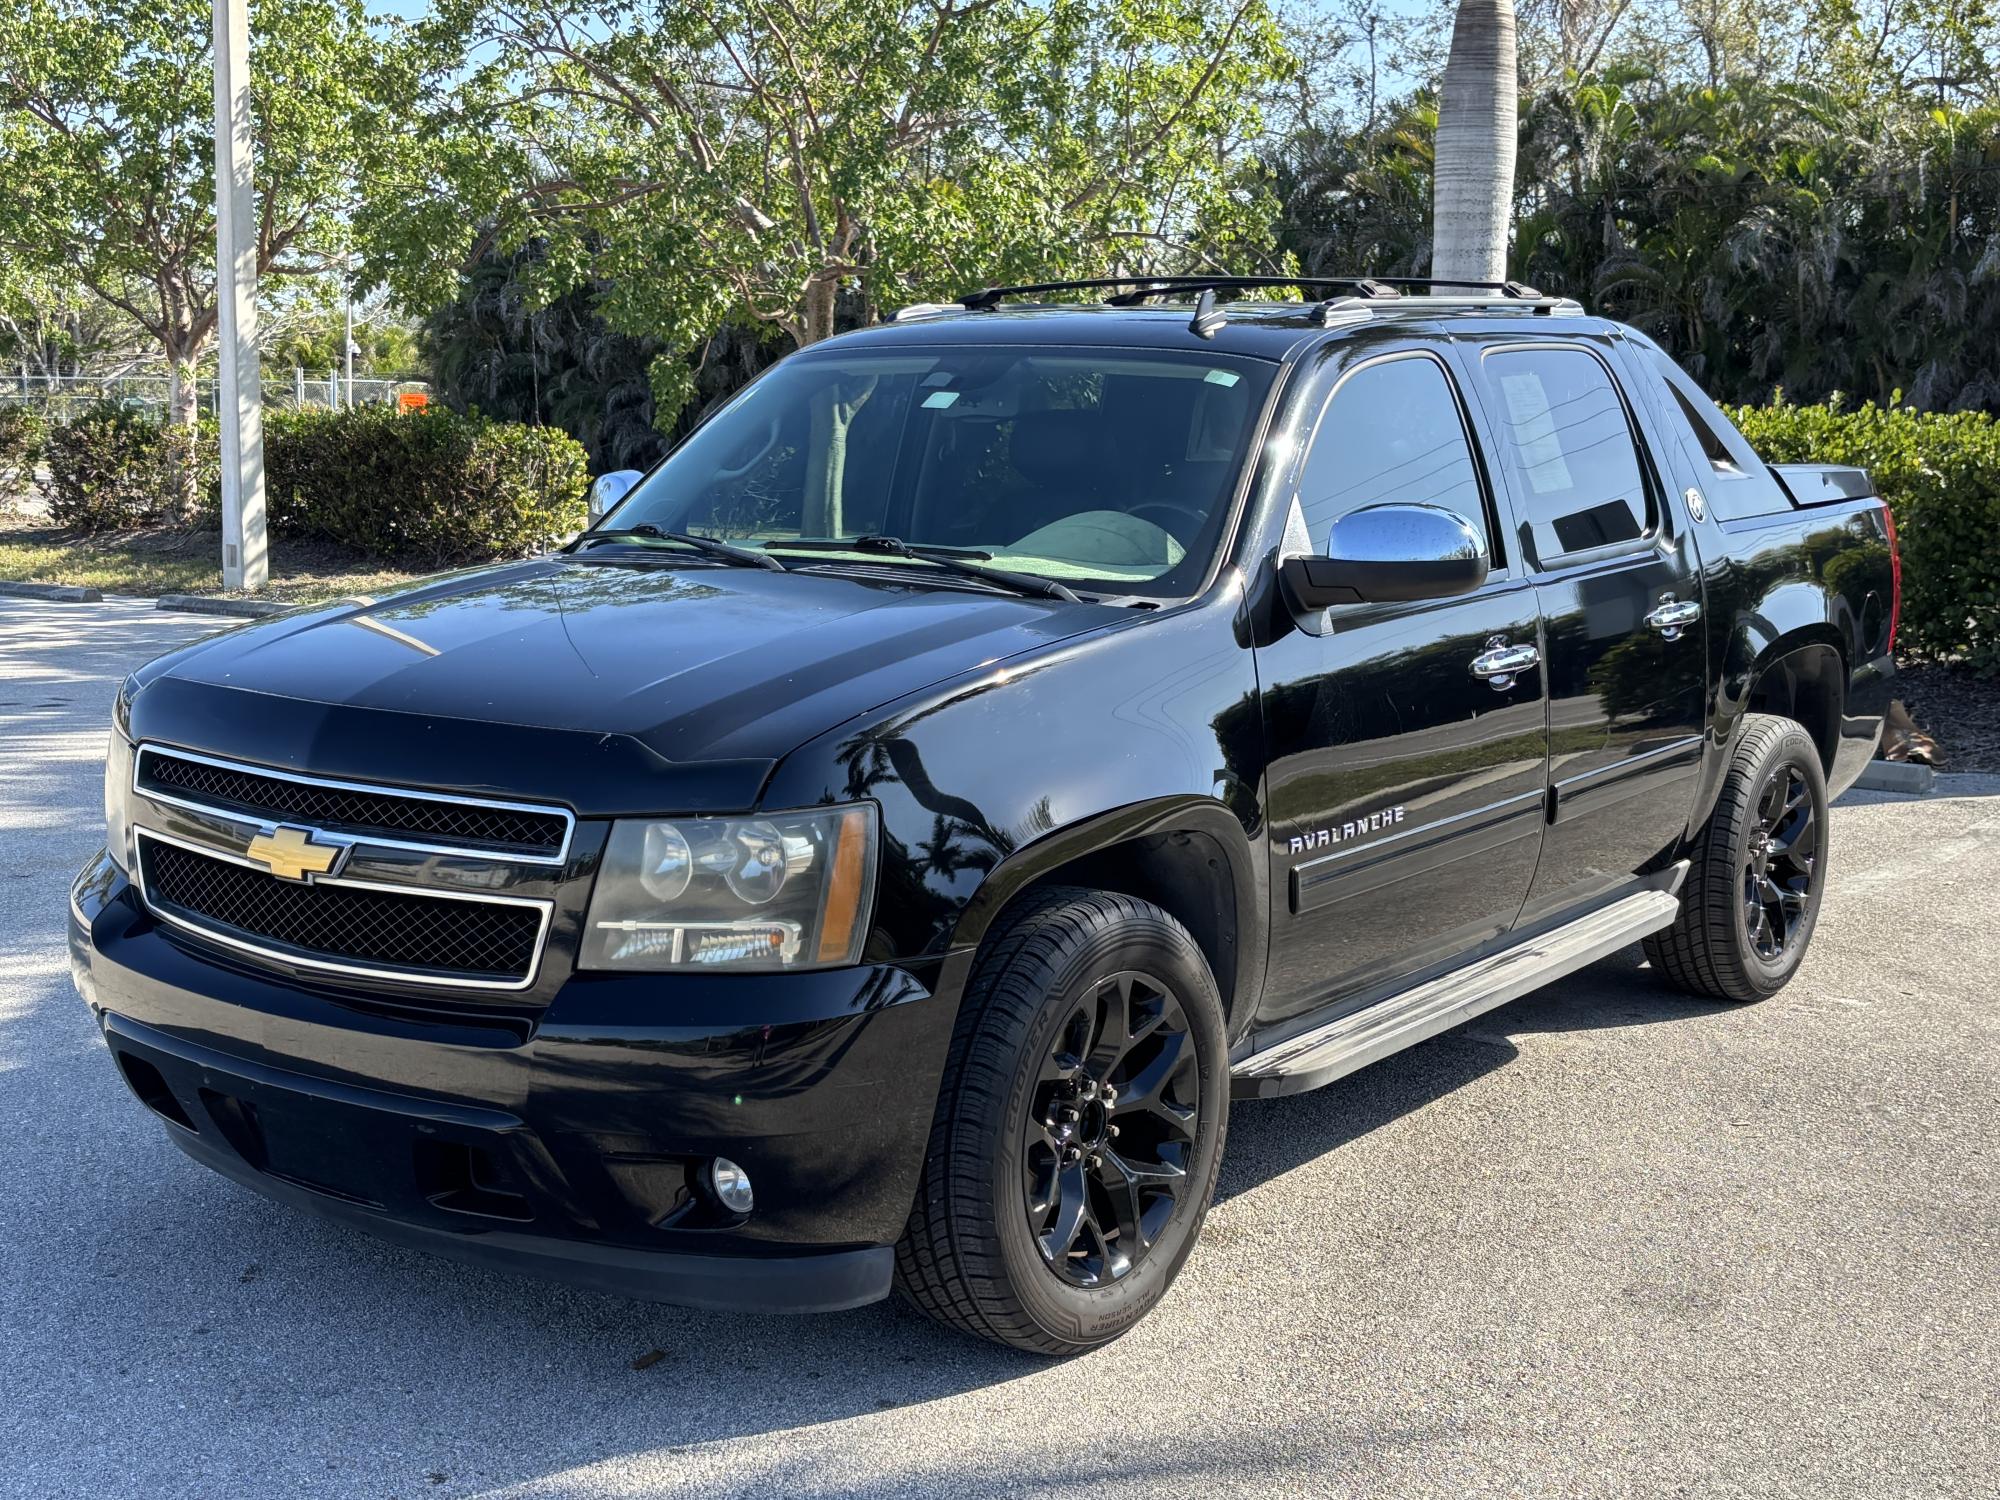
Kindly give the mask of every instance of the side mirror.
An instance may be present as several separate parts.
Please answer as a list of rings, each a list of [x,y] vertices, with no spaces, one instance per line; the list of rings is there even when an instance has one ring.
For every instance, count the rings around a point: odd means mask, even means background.
[[[587,500],[588,524],[595,525],[643,476],[640,470],[620,470],[605,473],[593,481],[588,491]]]
[[[1486,545],[1473,524],[1455,512],[1426,504],[1387,503],[1360,508],[1338,519],[1331,529],[1326,555],[1292,557],[1283,562],[1280,575],[1292,603],[1300,611],[1317,612],[1338,604],[1421,600],[1462,595],[1481,587],[1490,569]]]

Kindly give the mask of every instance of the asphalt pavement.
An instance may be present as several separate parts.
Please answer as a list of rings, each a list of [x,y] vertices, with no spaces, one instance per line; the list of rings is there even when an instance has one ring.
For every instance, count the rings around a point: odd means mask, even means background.
[[[1207,1232],[1165,1306],[1113,1347],[1057,1366],[956,1337],[895,1304],[804,1320],[691,1313],[466,1269],[271,1205],[186,1161],[118,1081],[68,980],[62,932],[65,885],[99,839],[102,750],[112,695],[123,671],[215,624],[126,602],[69,605],[0,601],[0,1495],[37,1497],[894,1496],[1849,1496],[2000,1497],[2000,1079],[2000,778],[1945,778],[1929,799],[1850,793],[1834,814],[1831,883],[1809,962],[1781,996],[1747,1009],[1698,1004],[1655,983],[1634,950],[1317,1094],[1238,1106]]]

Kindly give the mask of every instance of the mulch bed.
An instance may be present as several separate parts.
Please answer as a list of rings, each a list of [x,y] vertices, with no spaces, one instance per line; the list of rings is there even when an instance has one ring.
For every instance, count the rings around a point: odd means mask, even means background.
[[[1954,666],[1899,661],[1896,691],[1917,726],[1937,742],[1937,769],[1949,772],[2000,772],[2000,677],[1980,675]]]

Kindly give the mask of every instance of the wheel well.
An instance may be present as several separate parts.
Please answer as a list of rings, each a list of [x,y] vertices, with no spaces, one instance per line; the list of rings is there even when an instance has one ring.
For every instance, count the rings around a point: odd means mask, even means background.
[[[1219,989],[1226,1023],[1232,1019],[1238,984],[1239,944],[1236,915],[1236,894],[1227,854],[1212,836],[1200,832],[1168,831],[1139,836],[1080,856],[1043,874],[1014,896],[1013,901],[1050,885],[1077,886],[1121,892],[1155,904],[1177,919],[1199,945]]]
[[[1842,656],[1830,645],[1819,644],[1803,647],[1769,663],[1756,677],[1745,710],[1788,718],[1802,724],[1817,744],[1824,771],[1831,775],[1839,742],[1846,675]]]

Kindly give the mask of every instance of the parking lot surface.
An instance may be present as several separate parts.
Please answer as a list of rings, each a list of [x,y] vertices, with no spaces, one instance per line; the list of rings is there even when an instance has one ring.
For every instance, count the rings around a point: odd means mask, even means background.
[[[1700,1004],[1656,984],[1634,950],[1315,1095],[1236,1106],[1218,1200],[1187,1270],[1161,1310],[1113,1347],[1057,1366],[965,1341],[892,1303],[840,1316],[788,1319],[690,1313],[465,1269],[273,1206],[186,1161],[117,1079],[68,980],[62,933],[66,882],[100,840],[101,749],[121,673],[215,624],[119,601],[88,607],[0,601],[0,1496],[1058,1496],[2000,1496],[2000,778],[1948,777],[1923,801],[1851,793],[1835,811],[1831,884],[1810,959],[1788,990],[1754,1008]]]

